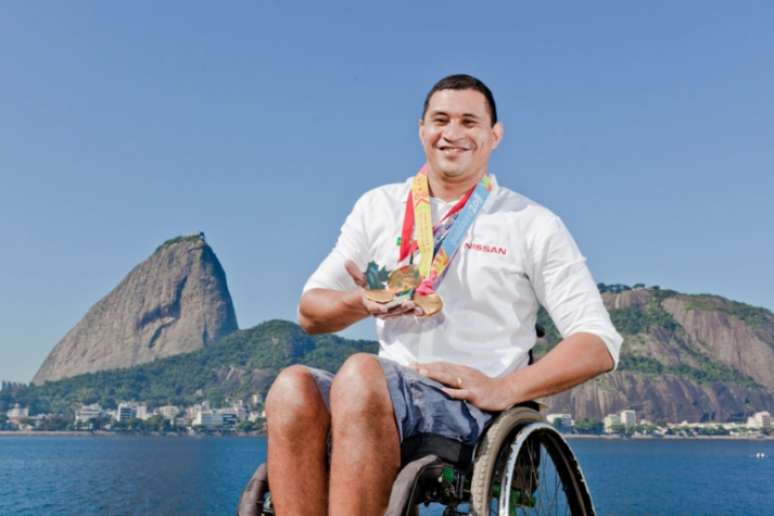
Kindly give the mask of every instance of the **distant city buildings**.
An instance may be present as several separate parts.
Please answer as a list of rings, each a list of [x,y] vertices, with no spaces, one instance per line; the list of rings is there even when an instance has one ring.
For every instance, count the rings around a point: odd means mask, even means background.
[[[188,406],[164,405],[151,410],[146,403],[135,401],[122,401],[113,409],[107,409],[98,403],[77,405],[72,408],[73,419],[65,419],[62,414],[37,414],[30,417],[30,408],[17,403],[0,418],[0,430],[20,430],[24,431],[80,429],[99,430],[171,431],[206,432],[252,431],[263,429],[266,415],[262,400],[254,396],[244,399],[227,399],[225,404],[216,408],[207,401]],[[599,433],[624,435],[636,437],[673,437],[682,438],[720,436],[743,438],[754,438],[772,434],[774,429],[770,412],[760,411],[748,417],[746,422],[703,422],[657,423],[638,418],[636,410],[626,409],[616,413],[607,414],[601,422],[593,419],[574,420],[571,413],[552,413],[546,415],[546,421],[563,433],[595,434]],[[150,422],[144,425],[139,421]]]

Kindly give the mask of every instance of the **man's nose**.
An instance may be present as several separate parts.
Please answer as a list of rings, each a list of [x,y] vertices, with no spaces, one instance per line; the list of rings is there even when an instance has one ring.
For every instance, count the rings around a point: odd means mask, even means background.
[[[442,135],[446,140],[451,141],[455,141],[459,139],[463,136],[462,125],[458,123],[454,122],[450,122],[444,126],[444,129]]]

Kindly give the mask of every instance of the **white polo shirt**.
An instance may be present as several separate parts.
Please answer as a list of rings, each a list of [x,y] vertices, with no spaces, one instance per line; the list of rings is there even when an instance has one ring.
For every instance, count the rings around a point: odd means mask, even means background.
[[[444,302],[443,312],[428,318],[404,316],[375,321],[380,346],[379,355],[405,365],[415,362],[445,361],[472,366],[491,376],[499,376],[527,365],[529,351],[536,343],[535,326],[539,302],[546,308],[563,338],[579,331],[595,334],[603,340],[617,366],[622,338],[612,325],[595,283],[577,246],[558,216],[530,199],[498,185],[492,175],[494,186],[437,289]],[[371,259],[391,270],[398,266],[399,244],[405,205],[413,177],[404,182],[380,187],[366,193],[358,200],[343,226],[335,247],[304,285],[304,292],[316,288],[348,290],[357,288],[345,269],[346,260],[353,260],[363,271]],[[455,203],[432,198],[433,223],[437,223]]]

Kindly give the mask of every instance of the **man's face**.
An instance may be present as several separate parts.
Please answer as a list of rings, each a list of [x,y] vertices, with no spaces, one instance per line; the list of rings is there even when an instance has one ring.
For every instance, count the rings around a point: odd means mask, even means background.
[[[491,125],[491,119],[485,96],[476,90],[439,90],[431,96],[424,118],[420,121],[419,134],[431,172],[439,174],[448,180],[462,181],[477,176],[486,170],[490,154],[498,144],[502,136],[502,128],[500,124]]]

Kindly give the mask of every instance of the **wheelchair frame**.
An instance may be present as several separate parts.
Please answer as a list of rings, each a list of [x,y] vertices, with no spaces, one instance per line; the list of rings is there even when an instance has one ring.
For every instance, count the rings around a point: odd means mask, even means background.
[[[418,516],[420,504],[441,503],[446,506],[444,515],[474,514],[480,516],[490,516],[492,499],[497,498],[497,514],[511,514],[517,504],[526,512],[530,509],[529,500],[531,496],[514,489],[513,485],[525,480],[517,480],[519,467],[523,478],[525,456],[530,458],[526,473],[537,482],[540,464],[535,465],[530,451],[535,445],[544,447],[556,468],[571,515],[595,515],[594,506],[579,464],[566,441],[542,416],[531,404],[522,404],[503,411],[494,419],[473,451],[473,459],[466,464],[456,464],[430,453],[410,461],[402,467],[395,480],[385,516]],[[264,506],[269,487],[266,465],[262,464],[247,484],[239,503],[237,516],[266,516],[275,514],[270,506]],[[469,504],[469,513],[457,512],[457,504]],[[514,500],[514,496],[526,496],[525,500]],[[511,486],[507,490],[500,486]]]

